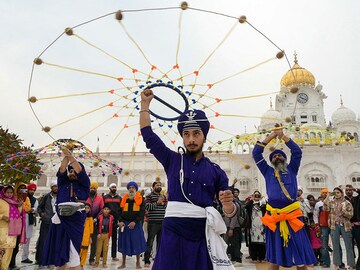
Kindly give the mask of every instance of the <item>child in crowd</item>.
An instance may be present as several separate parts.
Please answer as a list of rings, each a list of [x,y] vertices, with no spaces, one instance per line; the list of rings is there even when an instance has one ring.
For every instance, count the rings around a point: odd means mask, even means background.
[[[97,223],[98,232],[97,239],[96,259],[95,262],[94,267],[98,267],[99,265],[100,257],[102,253],[103,259],[103,268],[107,268],[106,261],[107,263],[107,258],[109,243],[109,239],[110,239],[112,235],[113,217],[110,213],[110,208],[106,203],[103,208],[102,214],[99,215]]]
[[[80,264],[82,267],[86,264],[86,260],[88,252],[88,249],[91,244],[91,235],[93,234],[94,230],[94,222],[93,218],[90,213],[91,207],[89,203],[85,203],[85,209],[87,216],[84,225],[84,230],[80,254]]]
[[[321,236],[321,231],[319,226],[314,224],[316,223],[312,220],[310,220],[310,240],[315,256],[317,260],[317,264],[314,265],[319,265],[320,263],[321,249],[322,245]]]

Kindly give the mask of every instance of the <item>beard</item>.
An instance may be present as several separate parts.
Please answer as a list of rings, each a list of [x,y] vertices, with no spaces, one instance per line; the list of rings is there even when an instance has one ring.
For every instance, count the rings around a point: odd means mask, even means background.
[[[189,145],[185,146],[186,150],[186,153],[192,156],[196,156],[198,154],[202,152],[203,147],[204,143],[202,143],[198,149],[194,150],[189,150],[188,148],[189,146],[193,146],[194,145]],[[197,145],[196,145],[197,147],[199,146]]]
[[[135,197],[135,192],[130,192],[128,193],[129,199],[133,200]]]
[[[96,191],[95,190],[91,190],[90,193],[90,195],[94,196],[96,193]]]
[[[282,173],[288,172],[287,171],[287,163],[283,162],[277,162],[279,163],[274,164],[276,163],[273,163],[274,169]]]
[[[161,186],[160,188],[156,188],[155,191],[155,192],[160,193],[162,189]]]

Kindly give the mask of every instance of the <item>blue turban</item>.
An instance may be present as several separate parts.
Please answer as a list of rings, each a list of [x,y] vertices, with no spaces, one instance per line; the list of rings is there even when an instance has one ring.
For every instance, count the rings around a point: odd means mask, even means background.
[[[70,163],[67,167],[67,170],[70,171],[72,169],[74,169],[72,165]],[[78,162],[82,168],[83,169],[84,169],[84,165],[80,162],[78,160]]]
[[[273,156],[276,154],[281,154],[286,160],[287,158],[287,157],[285,153],[281,150],[279,149],[278,149],[274,150],[274,151],[270,153],[269,158],[270,161],[272,161]]]
[[[205,112],[200,110],[188,110],[182,114],[179,118],[177,128],[182,138],[182,134],[184,130],[195,129],[201,128],[199,129],[201,129],[203,133],[205,138],[206,138],[210,127],[210,123],[207,118]]]
[[[132,181],[128,183],[127,186],[128,191],[130,187],[133,186],[135,187],[136,191],[138,191],[138,186],[136,182]]]

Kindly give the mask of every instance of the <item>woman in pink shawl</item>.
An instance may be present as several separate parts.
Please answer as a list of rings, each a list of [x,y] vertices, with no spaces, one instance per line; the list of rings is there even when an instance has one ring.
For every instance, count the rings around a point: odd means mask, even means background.
[[[9,264],[12,256],[13,250],[16,244],[16,240],[17,236],[21,235],[20,244],[27,240],[24,234],[25,230],[24,229],[25,221],[21,216],[22,211],[24,211],[22,206],[24,201],[17,201],[14,195],[14,190],[12,186],[7,186],[1,190],[0,195],[0,249],[4,249],[5,253],[1,261],[0,268],[1,270],[8,269]],[[23,217],[26,215],[23,212]]]

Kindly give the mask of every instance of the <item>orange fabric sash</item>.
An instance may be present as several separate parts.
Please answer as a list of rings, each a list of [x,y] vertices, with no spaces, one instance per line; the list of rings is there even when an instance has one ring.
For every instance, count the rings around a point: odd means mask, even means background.
[[[283,220],[287,220],[291,228],[296,232],[300,230],[304,225],[304,223],[300,220],[297,218],[303,216],[301,209],[298,209],[290,213],[283,213],[276,215],[269,215],[267,212],[264,217],[261,218],[262,223],[275,233],[277,223]]]
[[[136,192],[135,198],[134,199],[135,203],[139,206],[141,206],[143,198],[140,193],[141,192]],[[129,195],[127,194],[125,194],[122,198],[120,206],[122,208],[124,208],[128,198],[129,198]]]
[[[284,241],[284,246],[288,247],[288,242],[290,237],[291,237],[288,225],[292,228],[294,232],[299,231],[305,224],[297,218],[303,216],[303,214],[300,208],[300,202],[297,201],[285,207],[280,209],[271,207],[268,203],[265,209],[270,212],[270,215],[267,211],[264,217],[260,218],[263,224],[275,233],[277,227],[277,223],[279,223],[279,227],[280,235]]]

